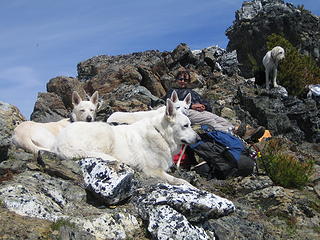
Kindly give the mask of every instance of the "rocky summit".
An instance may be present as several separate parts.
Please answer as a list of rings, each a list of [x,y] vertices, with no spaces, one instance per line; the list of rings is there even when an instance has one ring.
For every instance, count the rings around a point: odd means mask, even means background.
[[[320,54],[319,56],[320,45],[319,41],[320,35],[320,18],[303,7],[303,5],[297,7],[291,4],[281,0],[254,0],[250,1],[245,1],[240,9],[236,13],[236,18],[232,25],[226,30],[226,34],[229,39],[227,50],[230,51],[236,50],[238,55],[238,59],[241,64],[240,67],[243,75],[247,78],[254,76],[252,66],[256,63],[260,64],[264,55],[268,51],[265,44],[267,36],[273,33],[279,34],[283,36],[288,40],[303,53],[307,55],[312,56],[320,63]]]
[[[71,94],[75,89],[84,99],[95,91],[99,91],[99,108],[96,121],[105,121],[114,111],[130,111],[147,110],[164,104],[163,97],[168,89],[173,86],[176,73],[180,68],[188,68],[191,72],[191,87],[209,100],[216,114],[227,119],[236,125],[243,123],[252,127],[263,126],[270,131],[272,138],[280,138],[288,144],[285,152],[305,163],[310,158],[314,163],[314,170],[309,183],[301,188],[286,188],[272,180],[258,161],[254,173],[246,177],[236,177],[225,180],[207,179],[192,171],[172,168],[170,174],[189,181],[193,186],[171,185],[146,176],[141,172],[108,159],[87,158],[79,159],[59,159],[53,153],[42,151],[36,156],[15,147],[11,142],[12,131],[19,123],[25,120],[18,108],[8,103],[0,102],[0,239],[152,239],[179,239],[183,240],[210,239],[244,239],[260,240],[271,239],[319,239],[320,235],[320,135],[319,130],[320,122],[319,101],[315,98],[289,96],[283,87],[267,90],[257,85],[252,77],[252,67],[246,57],[250,55],[260,63],[264,53],[266,36],[271,33],[285,32],[287,38],[304,52],[319,60],[319,26],[319,18],[303,8],[278,0],[257,0],[247,2],[237,11],[234,23],[226,32],[230,40],[226,50],[214,45],[200,50],[191,50],[186,43],[181,43],[172,51],[162,52],[154,50],[115,56],[96,56],[77,64],[78,76],[73,78],[61,76],[50,79],[47,84],[47,92],[39,93],[30,119],[39,122],[55,121],[67,117],[72,107]],[[255,146],[262,150],[267,141],[262,141]]]

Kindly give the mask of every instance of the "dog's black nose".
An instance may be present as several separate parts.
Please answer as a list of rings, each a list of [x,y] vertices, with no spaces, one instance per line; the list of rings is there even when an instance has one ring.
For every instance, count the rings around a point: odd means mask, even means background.
[[[91,122],[92,121],[92,117],[91,116],[87,116],[86,120],[87,122]]]

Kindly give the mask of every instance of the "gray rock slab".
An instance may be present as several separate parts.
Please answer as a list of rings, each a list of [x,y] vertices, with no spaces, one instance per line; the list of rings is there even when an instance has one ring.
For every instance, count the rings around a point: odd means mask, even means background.
[[[134,171],[126,165],[110,161],[107,161],[95,158],[85,158],[78,162],[82,170],[85,184],[86,188],[104,201],[108,205],[112,204],[116,204],[126,199],[132,195],[133,177]]]

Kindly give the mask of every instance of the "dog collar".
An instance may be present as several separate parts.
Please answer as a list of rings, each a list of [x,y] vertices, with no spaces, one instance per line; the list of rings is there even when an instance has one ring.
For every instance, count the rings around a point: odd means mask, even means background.
[[[155,129],[167,143],[170,147],[170,144],[169,143],[160,131],[157,127],[154,127]]]

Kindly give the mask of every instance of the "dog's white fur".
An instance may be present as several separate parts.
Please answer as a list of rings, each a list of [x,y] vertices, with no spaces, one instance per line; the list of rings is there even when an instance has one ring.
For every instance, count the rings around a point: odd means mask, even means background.
[[[54,142],[55,138],[60,132],[63,128],[67,126],[73,121],[85,121],[89,122],[94,121],[97,107],[98,103],[98,92],[95,92],[90,99],[90,101],[83,101],[77,92],[73,91],[72,98],[73,110],[71,115],[71,119],[66,118],[56,122],[41,123],[32,121],[25,121],[18,125],[15,129],[12,137],[12,141],[16,146],[21,148],[28,152],[32,153],[37,154],[39,150],[46,150],[50,149]]]
[[[107,123],[130,124],[131,124],[136,122],[142,119],[149,118],[159,114],[164,114],[166,107],[167,106],[163,106],[155,110],[144,111],[130,112],[115,112],[109,116],[108,120],[107,118]],[[191,96],[190,92],[183,101],[180,101],[176,92],[177,91],[173,91],[170,98],[174,104],[174,107],[179,111],[186,115],[187,115],[189,109],[191,104]]]
[[[198,136],[191,127],[191,123],[187,116],[176,110],[172,101],[168,98],[164,114],[157,114],[153,117],[144,119],[132,124],[112,126],[106,123],[100,122],[87,123],[83,122],[76,122],[63,129],[61,133],[57,136],[56,141],[51,151],[57,154],[59,157],[67,159],[78,157],[97,157],[106,160],[113,160],[127,164],[132,167],[137,168],[149,176],[159,178],[173,184],[189,184],[185,180],[173,177],[166,172],[172,164],[172,159],[173,155],[177,154],[181,148],[182,144],[188,144],[193,143],[197,140]]]
[[[285,58],[285,52],[283,48],[279,46],[276,46],[271,50],[267,52],[262,61],[265,68],[266,85],[266,89],[269,89],[270,79],[270,75],[272,75],[272,79],[273,87],[275,88],[279,86],[276,81],[277,79],[277,69],[279,61],[280,61]]]

